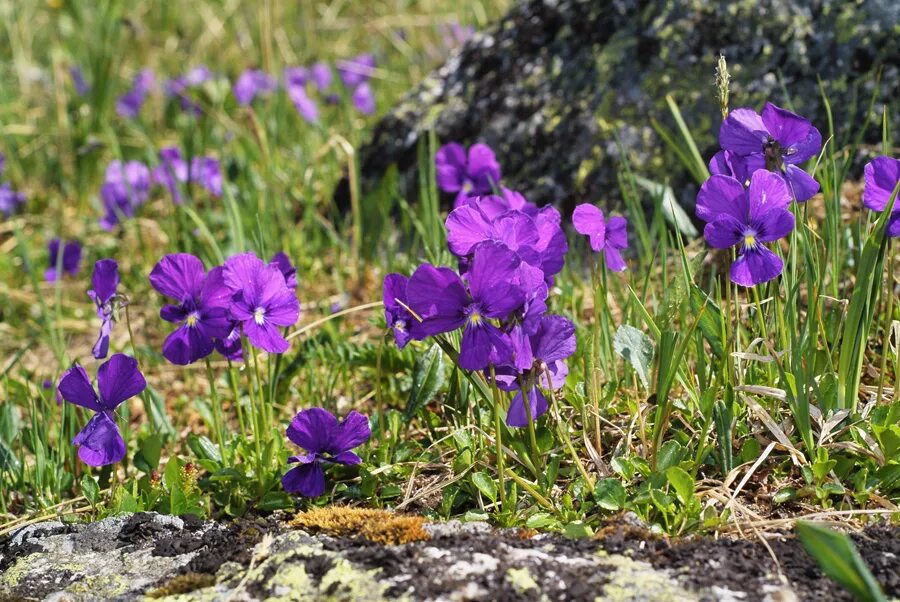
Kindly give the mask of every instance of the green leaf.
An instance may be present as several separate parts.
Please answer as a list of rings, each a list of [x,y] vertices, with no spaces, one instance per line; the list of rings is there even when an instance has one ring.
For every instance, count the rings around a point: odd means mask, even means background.
[[[526,520],[525,527],[533,529],[543,529],[557,524],[557,520],[550,514],[541,512],[532,515]]]
[[[175,490],[180,490],[183,479],[181,464],[177,457],[171,457],[167,463],[163,475],[163,482],[166,488],[171,492]]]
[[[624,508],[627,502],[627,498],[625,489],[621,482],[617,479],[611,478],[605,478],[598,482],[594,490],[594,498],[599,506],[607,510],[618,510]]]
[[[652,339],[640,330],[629,325],[621,325],[616,332],[613,342],[614,349],[616,353],[631,364],[645,388],[649,388],[650,371],[654,353],[654,345]]]
[[[294,503],[292,497],[284,491],[270,491],[264,495],[262,499],[256,506],[264,511],[285,510],[294,509]]]
[[[804,548],[816,561],[824,573],[850,591],[856,599],[868,602],[884,602],[886,598],[853,543],[848,536],[811,522],[799,521],[796,526],[796,532]]]
[[[656,469],[664,473],[669,468],[676,465],[681,461],[683,454],[683,449],[681,444],[677,441],[673,440],[669,440],[662,445],[659,450],[656,461]]]
[[[100,495],[100,489],[96,480],[89,475],[84,475],[81,480],[81,489],[82,493],[92,507],[98,503]]]
[[[594,533],[590,526],[579,520],[568,523],[563,530],[563,535],[570,539],[581,539],[593,536]]]
[[[691,309],[695,316],[700,315],[698,327],[716,357],[721,358],[724,353],[724,343],[722,337],[724,326],[721,309],[698,287],[691,283],[690,300]]]
[[[498,491],[497,485],[494,479],[485,472],[481,471],[473,474],[471,480],[481,493],[487,497],[493,502],[496,502]]]
[[[665,472],[668,481],[675,490],[678,500],[685,506],[693,499],[695,487],[694,479],[684,470],[677,466],[671,466]]]
[[[160,461],[162,445],[162,439],[157,435],[151,435],[140,440],[138,444],[138,450],[134,457],[134,463],[137,468],[143,472],[148,473],[157,468]]]
[[[196,456],[200,459],[212,460],[221,464],[222,460],[218,446],[205,436],[198,436],[191,433],[187,439],[188,446]]]
[[[411,419],[420,409],[433,400],[444,384],[445,376],[443,354],[438,344],[433,344],[428,351],[417,359],[413,372],[412,385],[404,414],[407,420]]]
[[[0,438],[0,472],[5,471],[13,471],[18,469],[19,465],[18,459],[8,445]]]

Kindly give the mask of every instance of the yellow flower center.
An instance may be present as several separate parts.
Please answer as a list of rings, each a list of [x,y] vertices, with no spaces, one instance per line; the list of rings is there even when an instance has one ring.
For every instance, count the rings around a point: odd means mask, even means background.
[[[198,321],[198,316],[196,312],[191,312],[186,319],[186,323],[188,327],[195,327]]]
[[[754,247],[756,244],[756,239],[754,234],[747,234],[744,238],[744,246],[749,247]]]
[[[481,314],[477,311],[473,311],[469,316],[469,320],[472,325],[477,325],[481,323],[482,319]]]
[[[254,312],[253,317],[255,323],[260,326],[264,324],[266,310],[262,307],[258,307]]]

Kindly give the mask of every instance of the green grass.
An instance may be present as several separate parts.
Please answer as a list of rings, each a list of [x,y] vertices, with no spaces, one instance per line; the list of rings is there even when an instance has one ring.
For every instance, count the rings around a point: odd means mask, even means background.
[[[346,176],[358,192],[356,152],[374,123],[347,106],[323,107],[321,125],[308,126],[281,92],[248,108],[236,107],[226,80],[255,65],[277,74],[283,67],[373,52],[381,59],[373,86],[381,113],[447,55],[437,23],[455,20],[482,26],[501,13],[504,3],[388,0],[360,3],[197,2],[190,14],[163,2],[113,3],[90,12],[69,3],[0,2],[0,150],[8,157],[4,178],[28,194],[27,210],[0,223],[0,524],[12,525],[59,512],[96,516],[141,509],[220,516],[339,502],[414,510],[436,518],[465,517],[585,535],[616,511],[631,510],[662,533],[679,534],[763,523],[769,517],[835,509],[862,520],[896,514],[900,496],[900,405],[895,399],[897,340],[886,337],[898,319],[893,272],[898,248],[884,239],[885,220],[864,211],[852,187],[842,190],[857,143],[828,138],[830,124],[816,124],[828,141],[813,169],[823,195],[796,209],[797,229],[780,249],[786,263],[783,277],[752,290],[735,288],[724,277],[728,260],[672,225],[665,187],[644,180],[638,165],[621,165],[621,193],[631,226],[630,271],[617,275],[596,264],[585,241],[570,234],[570,254],[549,300],[550,310],[577,323],[578,346],[567,384],[533,429],[508,429],[499,419],[510,398],[455,366],[456,334],[396,350],[380,314],[381,278],[391,270],[410,274],[421,261],[450,264],[431,158],[441,141],[427,139],[420,148],[420,200],[414,205],[398,195],[395,176],[389,172],[378,189],[354,193],[351,212],[342,213],[333,205],[332,190]],[[210,266],[247,249],[266,257],[282,249],[297,263],[302,312],[289,352],[232,366],[217,356],[188,367],[172,366],[159,353],[169,326],[157,317],[162,300],[146,280],[151,267],[167,252],[192,252]],[[98,364],[89,354],[98,324],[87,296],[92,263],[106,256],[119,260],[128,309],[114,329],[112,350],[136,356],[151,387],[117,413],[129,451],[123,463],[97,470],[81,464],[69,442],[88,419],[88,412],[55,401],[53,390],[41,387],[78,361],[93,375]],[[108,161],[121,158],[154,162],[160,148],[171,145],[218,157],[224,166],[225,192],[218,200],[195,188],[188,203],[176,207],[160,189],[132,220],[111,233],[100,230],[98,193]],[[363,465],[329,471],[334,487],[320,500],[293,499],[280,489],[287,456],[295,452],[282,433],[297,410],[320,405],[343,415],[352,407],[369,415],[374,435],[361,450]],[[113,104],[139,69],[150,66],[162,80],[201,63],[224,77],[203,87],[204,117],[188,118],[157,93],[135,122],[115,117]],[[42,280],[49,238],[80,238],[87,251],[81,274],[53,286]],[[676,100],[669,99],[676,130],[658,129],[698,182],[707,172]],[[93,90],[79,99],[67,76],[69,65],[81,66]],[[873,111],[868,128],[881,126],[887,154],[895,143],[887,121]]]

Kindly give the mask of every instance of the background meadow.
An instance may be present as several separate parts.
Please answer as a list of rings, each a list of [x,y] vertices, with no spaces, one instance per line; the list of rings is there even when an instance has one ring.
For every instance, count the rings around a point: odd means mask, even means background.
[[[900,407],[894,398],[898,359],[897,249],[884,234],[887,219],[862,207],[862,185],[848,177],[864,157],[896,154],[891,99],[876,99],[858,137],[836,141],[829,123],[817,123],[824,145],[805,166],[821,185],[820,195],[790,209],[797,226],[776,248],[785,265],[781,277],[748,289],[728,283],[729,252],[710,250],[663,183],[647,185],[637,165],[621,164],[621,188],[594,202],[606,212],[628,217],[628,271],[609,271],[563,215],[569,252],[550,289],[549,308],[576,325],[577,350],[568,360],[569,377],[534,428],[510,428],[501,422],[511,395],[490,389],[490,378],[456,367],[457,335],[397,347],[382,315],[382,280],[390,271],[410,275],[422,261],[451,266],[444,223],[451,195],[440,194],[433,156],[447,140],[427,139],[420,147],[420,195],[415,204],[400,196],[392,172],[373,190],[360,187],[356,154],[380,114],[449,55],[467,35],[503,13],[505,2],[195,2],[190,12],[163,2],[111,3],[89,10],[74,2],[0,3],[0,151],[7,157],[1,178],[27,200],[0,224],[0,511],[6,530],[39,517],[63,513],[98,516],[138,510],[230,516],[336,502],[415,511],[436,518],[465,517],[587,536],[612,514],[632,510],[655,530],[670,534],[776,525],[799,514],[859,522],[897,516],[900,495]],[[285,354],[250,353],[241,364],[216,355],[186,366],[172,365],[160,352],[171,327],[158,317],[164,298],[149,285],[148,273],[166,253],[192,253],[209,268],[248,250],[265,260],[282,250],[297,269],[300,316]],[[79,460],[71,442],[91,413],[56,398],[56,382],[77,361],[93,378],[100,363],[90,356],[100,322],[87,294],[95,260],[116,258],[122,281],[110,352],[135,356],[149,386],[115,411],[128,450],[121,463],[93,469]],[[293,497],[281,487],[288,456],[298,452],[283,432],[297,411],[320,406],[342,418],[353,409],[368,416],[372,436],[359,448],[360,466],[329,466],[325,496]],[[174,204],[172,190],[154,184],[133,216],[117,215],[108,229],[102,192],[112,161],[140,161],[152,169],[161,165],[160,150],[175,147],[185,156],[218,159],[221,180],[192,178],[176,187],[184,202]],[[284,69],[324,61],[332,67],[365,52],[376,58],[369,80],[375,115],[335,73],[326,91],[308,82],[300,99],[286,92]],[[699,185],[708,178],[708,157],[700,157],[674,100],[670,146]],[[48,283],[44,273],[50,265],[50,240],[81,241],[80,270]],[[279,88],[240,105],[231,87],[245,69],[259,69],[280,81]],[[135,117],[123,116],[118,104],[146,68],[156,77]],[[180,97],[166,94],[166,82],[204,65],[210,73]],[[881,148],[859,148],[864,127],[882,131]],[[350,207],[337,206],[332,192],[345,179]]]

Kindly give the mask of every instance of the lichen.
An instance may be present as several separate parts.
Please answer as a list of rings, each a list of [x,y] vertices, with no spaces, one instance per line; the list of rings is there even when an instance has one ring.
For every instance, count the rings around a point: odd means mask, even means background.
[[[535,590],[539,588],[538,584],[531,575],[528,569],[524,568],[509,568],[506,573],[506,580],[521,596],[531,590]]]
[[[207,574],[197,573],[190,572],[176,576],[164,584],[147,592],[148,598],[158,598],[192,592],[196,590],[211,586],[215,583],[215,576]]]
[[[603,558],[604,564],[614,567],[615,571],[610,574],[608,583],[603,586],[602,596],[596,599],[610,602],[640,600],[650,602],[684,602],[696,600],[698,598],[681,587],[673,578],[663,571],[656,570],[649,564],[620,555],[608,555]]]
[[[387,545],[395,545],[428,540],[430,535],[424,530],[425,518],[418,516],[397,514],[382,510],[335,506],[326,508],[317,508],[297,514],[289,524],[293,527],[316,533],[320,532],[337,537],[361,537],[370,541]]]

